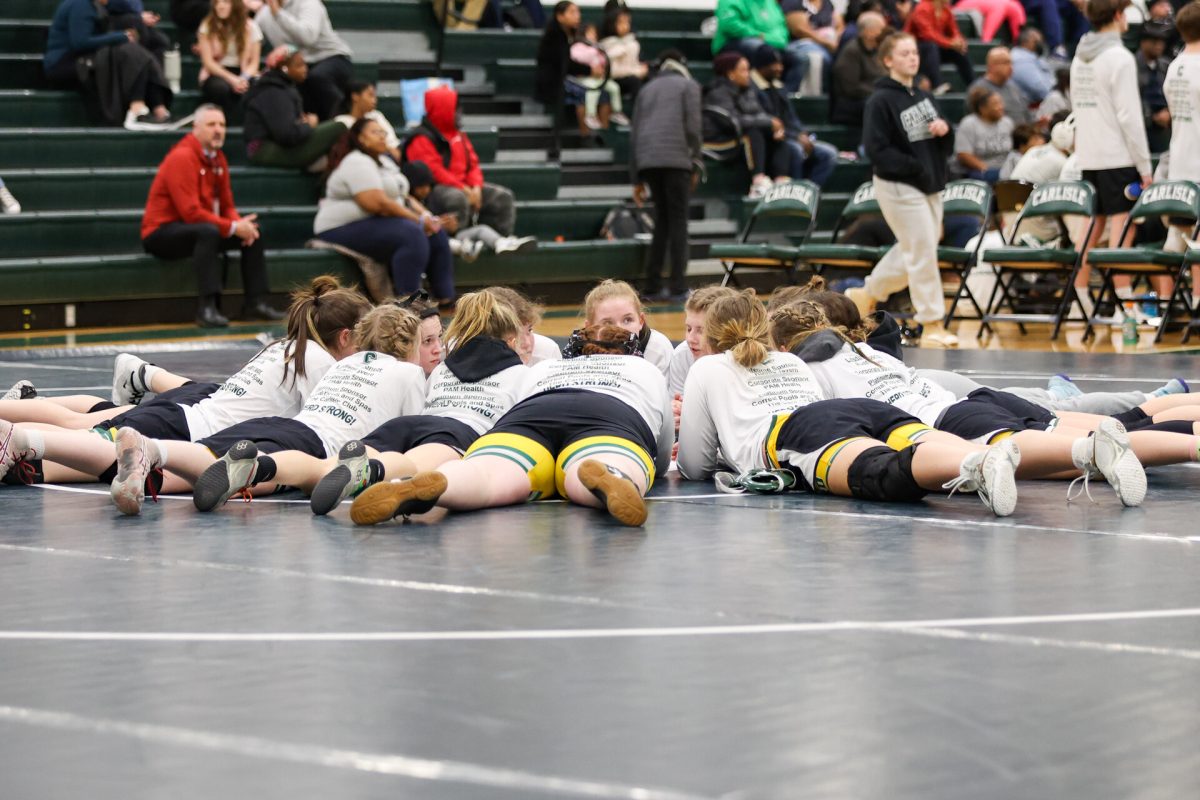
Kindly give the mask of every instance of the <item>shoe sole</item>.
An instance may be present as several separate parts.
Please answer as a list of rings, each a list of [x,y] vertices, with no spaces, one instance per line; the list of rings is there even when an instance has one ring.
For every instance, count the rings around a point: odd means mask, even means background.
[[[1147,481],[1143,466],[1130,447],[1128,436],[1123,427],[1115,421],[1106,420],[1100,424],[1094,436],[1102,435],[1124,451],[1118,460],[1107,470],[1097,468],[1116,493],[1124,506],[1129,507],[1140,506],[1144,500],[1147,489]]]
[[[353,478],[353,472],[347,464],[340,463],[320,480],[310,496],[310,507],[313,514],[321,516],[326,515],[339,505],[350,492],[348,490]],[[338,454],[339,462],[365,457],[365,447],[360,441],[351,441],[342,446]]]
[[[1010,516],[1015,510],[1018,494],[1015,477],[1015,473],[1020,460],[1020,453],[1009,440],[990,451],[987,458],[1003,458],[1006,463],[998,479],[985,487],[987,497],[986,504],[997,517]]]
[[[144,451],[144,442],[142,436],[136,431],[130,428],[123,428],[118,431],[115,443],[117,454],[118,473],[110,488],[111,495],[114,503],[122,514],[132,516],[140,514],[145,495],[145,481],[148,473]]]
[[[419,473],[409,480],[382,482],[369,487],[356,498],[351,508],[351,521],[357,525],[373,525],[385,522],[401,515],[405,516],[430,510],[447,488],[445,476],[437,472]]]
[[[246,440],[237,442],[222,458],[207,468],[197,480],[193,488],[193,502],[198,511],[209,512],[226,503],[231,496],[247,484],[257,464],[258,451],[255,442]]]
[[[598,496],[604,502],[607,512],[624,525],[631,527],[642,527],[648,516],[644,500],[633,481],[611,474],[603,463],[589,459],[581,463],[578,472],[579,478],[584,487]]]

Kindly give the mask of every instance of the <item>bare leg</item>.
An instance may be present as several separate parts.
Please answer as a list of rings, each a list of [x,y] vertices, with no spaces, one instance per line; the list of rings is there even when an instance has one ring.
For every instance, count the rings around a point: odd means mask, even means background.
[[[117,458],[113,443],[109,439],[91,431],[44,430],[39,432],[45,443],[44,459],[52,461],[91,476],[93,480],[112,466]]]
[[[61,484],[92,483],[98,481],[96,476],[50,461],[42,461],[42,471],[45,483]]]
[[[604,103],[598,107],[598,116],[602,129],[608,129],[609,127],[612,110],[610,104]]]
[[[82,414],[89,413],[91,408],[102,402],[106,402],[106,398],[102,398],[90,395],[71,395],[67,396],[47,397],[43,398],[48,401],[59,405],[71,411]],[[118,413],[110,409],[107,413],[113,414]]]
[[[464,460],[449,462],[438,469],[447,479],[447,487],[437,504],[448,509],[461,511],[510,505],[527,501],[531,488],[528,476],[522,468],[513,462],[498,456],[480,455]]]
[[[418,471],[432,471],[451,461],[459,460],[461,456],[457,451],[446,445],[433,443],[419,446],[410,450],[403,455],[415,469],[407,475],[414,474]],[[391,469],[385,461],[385,465],[388,469],[386,476],[388,478],[394,477],[391,473]]]
[[[319,459],[305,453],[293,450],[273,453],[268,456],[275,462],[277,469],[273,482],[260,484],[254,487],[254,495],[266,494],[273,492],[276,485],[290,486],[302,490],[307,496],[321,479],[337,465],[337,459]]]
[[[1072,455],[1074,441],[1080,437],[1068,437],[1035,430],[1020,431],[1012,437],[1021,453],[1021,461],[1016,473],[1018,479],[1030,479],[1056,477],[1076,477],[1082,473],[1075,467]]]
[[[149,388],[154,392],[160,394],[172,389],[179,388],[192,380],[160,368],[161,371],[156,372],[152,375]]]
[[[22,423],[40,423],[70,430],[85,430],[108,420],[132,408],[127,406],[92,413],[78,412],[51,398],[35,398],[26,400],[0,401],[0,419]],[[88,408],[96,404],[91,402]]]
[[[431,467],[418,468],[414,461],[407,454],[394,452],[377,452],[368,447],[368,455],[380,461],[384,467],[384,479],[390,480],[410,477],[420,471],[436,469],[441,464],[436,464]]]
[[[148,446],[156,441],[165,456],[164,467],[179,476],[191,486],[212,463],[217,460],[213,453],[206,447],[198,443],[147,439]]]
[[[591,135],[591,130],[586,124],[585,120],[586,116],[586,112],[583,105],[578,105],[575,108],[578,127],[581,135],[586,138]]]
[[[1135,431],[1128,434],[1132,450],[1144,466],[1155,466],[1196,461],[1200,452],[1200,437],[1159,431]]]

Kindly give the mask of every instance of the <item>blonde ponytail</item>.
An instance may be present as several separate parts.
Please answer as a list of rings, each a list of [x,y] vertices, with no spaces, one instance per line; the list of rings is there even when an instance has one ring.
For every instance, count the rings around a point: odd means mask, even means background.
[[[748,369],[763,363],[769,354],[767,345],[768,337],[767,314],[753,289],[749,289],[717,300],[708,310],[705,322],[705,335],[710,347],[715,353],[730,352],[736,363]]]
[[[421,319],[411,311],[389,304],[373,309],[362,318],[354,328],[353,337],[356,347],[360,350],[368,350],[391,355],[401,360],[410,360],[417,346]]]
[[[477,292],[464,295],[458,299],[455,317],[445,333],[445,338],[450,344],[450,351],[456,350],[476,337],[485,336],[505,341],[520,335],[521,322],[516,311],[507,303],[502,301],[489,288]]]

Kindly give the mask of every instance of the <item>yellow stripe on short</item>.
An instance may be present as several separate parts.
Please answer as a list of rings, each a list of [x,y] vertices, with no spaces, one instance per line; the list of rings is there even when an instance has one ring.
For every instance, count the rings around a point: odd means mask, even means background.
[[[996,433],[990,437],[987,443],[989,446],[997,443],[1014,435],[1017,432],[1013,430],[1003,430]]]
[[[774,469],[781,468],[777,456],[777,442],[781,429],[790,417],[790,414],[780,414],[773,416],[769,428],[769,432],[764,442],[764,459],[769,466]]]
[[[924,435],[934,429],[923,423],[916,422],[905,424],[897,427],[887,436],[886,445],[894,450],[899,451],[913,445]]]
[[[836,441],[825,448],[818,457],[814,472],[813,490],[817,492],[830,493],[828,475],[833,463],[837,456],[844,447],[853,442],[866,440],[870,437],[848,437],[847,438]]]
[[[596,436],[585,438],[572,443],[559,454],[555,468],[554,477],[556,488],[561,496],[566,497],[565,484],[565,472],[574,462],[604,454],[624,456],[633,460],[640,465],[646,478],[647,491],[653,484],[655,476],[654,461],[645,449],[631,441],[623,438],[611,436]]]
[[[486,455],[503,458],[520,466],[527,474],[530,484],[529,501],[553,497],[555,493],[555,464],[553,455],[542,445],[533,439],[515,434],[503,433],[488,433],[476,440],[467,450],[464,459]]]

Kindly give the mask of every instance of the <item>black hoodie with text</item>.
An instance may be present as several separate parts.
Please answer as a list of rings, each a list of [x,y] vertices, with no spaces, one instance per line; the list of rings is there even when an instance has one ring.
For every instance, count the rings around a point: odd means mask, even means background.
[[[881,179],[908,184],[927,195],[941,192],[947,181],[947,160],[953,151],[954,139],[952,132],[936,138],[929,131],[929,125],[941,116],[930,93],[906,86],[889,77],[885,77],[876,82],[876,90],[867,101],[863,129],[863,145],[873,166],[873,173]]]

